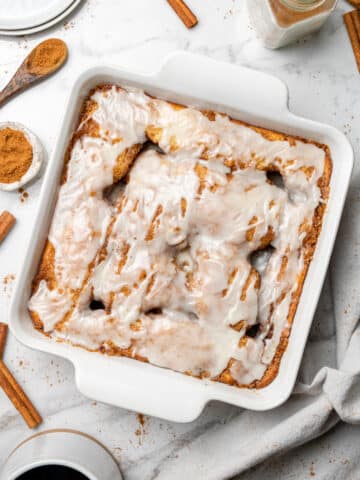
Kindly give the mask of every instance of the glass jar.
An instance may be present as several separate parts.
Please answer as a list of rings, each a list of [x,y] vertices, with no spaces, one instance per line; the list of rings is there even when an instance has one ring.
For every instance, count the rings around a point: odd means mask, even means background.
[[[279,48],[319,29],[323,24],[336,6],[337,0],[247,0],[247,3],[250,19],[257,33],[267,48]]]

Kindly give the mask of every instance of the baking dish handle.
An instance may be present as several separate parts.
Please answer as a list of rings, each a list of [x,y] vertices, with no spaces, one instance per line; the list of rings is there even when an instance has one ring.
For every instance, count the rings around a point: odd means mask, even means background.
[[[208,97],[210,89],[212,98],[221,98],[223,104],[243,112],[253,112],[255,107],[260,111],[271,112],[272,116],[281,113],[288,112],[288,90],[286,84],[276,77],[266,73],[230,63],[220,62],[205,56],[182,51],[178,51],[170,54],[166,57],[162,66],[155,76],[158,82],[166,88],[180,93],[192,91],[194,98],[201,98],[205,89]]]
[[[109,357],[91,352],[82,352],[73,359],[75,370],[75,379],[79,391],[90,398],[131,410],[177,422],[191,422],[199,416],[207,401],[205,394],[206,385],[193,378],[171,371],[123,357]]]

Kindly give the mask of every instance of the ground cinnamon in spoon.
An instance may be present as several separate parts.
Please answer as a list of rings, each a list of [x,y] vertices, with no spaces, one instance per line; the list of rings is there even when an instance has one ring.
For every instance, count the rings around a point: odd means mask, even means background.
[[[43,75],[51,72],[67,55],[67,46],[62,40],[53,38],[46,40],[38,45],[30,54],[27,60],[27,68],[28,72],[34,75]]]
[[[0,183],[11,183],[19,181],[27,171],[32,163],[33,155],[33,150],[31,145],[25,136],[23,132],[8,127],[0,130]]]

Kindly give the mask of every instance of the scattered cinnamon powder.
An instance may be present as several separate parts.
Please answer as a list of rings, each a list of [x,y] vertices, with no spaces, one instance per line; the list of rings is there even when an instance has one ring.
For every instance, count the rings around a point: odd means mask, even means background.
[[[23,132],[7,127],[0,130],[0,183],[12,183],[20,180],[30,167],[33,156],[33,150],[31,145],[25,136]]]
[[[13,274],[9,274],[5,276],[3,280],[3,284],[6,285],[11,282],[15,279],[15,275]]]
[[[20,200],[23,204],[29,196],[29,193],[25,190],[23,188],[19,188]]]
[[[3,277],[3,293],[6,294],[7,297],[10,298],[12,292],[14,280],[15,280],[15,275],[13,274],[9,274]]]
[[[137,415],[138,419],[141,426],[144,426],[145,422],[145,418],[144,414],[140,413],[138,414]]]
[[[46,40],[38,45],[30,54],[27,60],[27,68],[30,73],[34,75],[41,75],[49,73],[60,63],[67,57],[67,46],[62,40],[53,38]]]
[[[144,414],[139,413],[137,416],[140,425],[141,426],[134,431],[136,432],[134,432],[137,437],[139,437],[139,445],[143,444],[142,443],[143,438],[146,433],[145,426],[146,420],[146,416],[145,418]]]
[[[75,24],[75,22],[73,21],[65,21],[63,25],[65,30],[68,30],[74,28]]]

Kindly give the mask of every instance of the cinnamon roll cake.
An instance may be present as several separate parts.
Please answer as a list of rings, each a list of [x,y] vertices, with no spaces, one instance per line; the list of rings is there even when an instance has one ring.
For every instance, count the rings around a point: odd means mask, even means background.
[[[151,97],[142,91],[108,84],[99,86],[90,92],[67,151],[56,208],[28,306],[35,327],[54,339],[110,355],[126,356],[190,375],[242,387],[262,388],[274,379],[287,344],[303,284],[318,238],[329,192],[331,165],[329,149],[315,142],[252,126],[213,111],[203,111]]]

